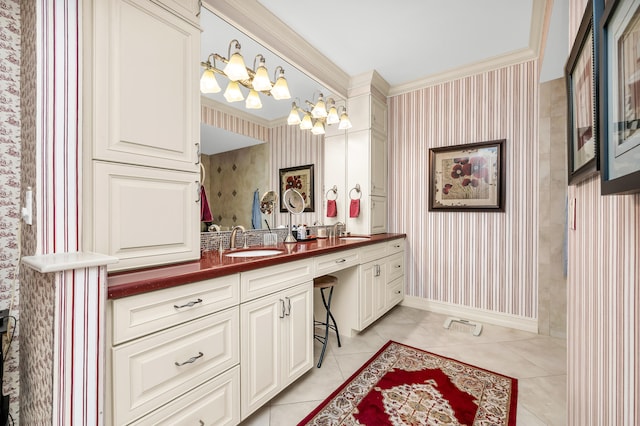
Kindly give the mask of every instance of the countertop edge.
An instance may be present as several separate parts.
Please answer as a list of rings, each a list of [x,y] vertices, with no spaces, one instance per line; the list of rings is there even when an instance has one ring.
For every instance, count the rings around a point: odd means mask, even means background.
[[[150,268],[110,274],[107,280],[107,299],[116,299],[168,288],[200,281],[221,277],[237,273],[304,259],[392,240],[406,238],[406,234],[394,234],[388,233],[371,235],[369,240],[341,242],[325,247],[317,247],[317,243],[297,243],[294,247],[281,244],[277,247],[292,252],[270,257],[226,260],[227,264],[214,264],[207,267],[211,262],[215,263],[217,252],[210,252],[196,261],[172,265],[166,265]]]

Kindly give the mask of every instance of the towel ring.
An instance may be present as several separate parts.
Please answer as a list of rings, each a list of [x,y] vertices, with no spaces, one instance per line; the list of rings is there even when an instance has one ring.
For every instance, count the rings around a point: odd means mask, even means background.
[[[360,199],[362,195],[359,184],[356,184],[354,188],[352,188],[349,192],[349,198],[353,200],[358,199]],[[356,198],[353,197],[352,194],[353,191],[357,191],[356,192],[359,196]]]
[[[328,200],[336,200],[337,198],[337,187],[335,184],[333,187],[326,192],[326,197]],[[333,192],[335,196],[335,198],[331,199],[329,198],[329,194],[332,192]]]

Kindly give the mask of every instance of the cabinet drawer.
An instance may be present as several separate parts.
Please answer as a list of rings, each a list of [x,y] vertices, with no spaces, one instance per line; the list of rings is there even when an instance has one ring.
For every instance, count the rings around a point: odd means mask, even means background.
[[[116,424],[126,424],[156,409],[197,386],[239,363],[239,308],[235,307],[137,340],[112,349],[113,415]]]
[[[387,255],[387,243],[379,243],[362,247],[358,249],[359,261],[360,264],[384,257]]]
[[[238,365],[166,405],[132,424],[136,426],[147,425],[235,425],[240,422],[240,373]]]
[[[398,253],[391,256],[387,259],[387,282],[392,281],[404,275],[404,253]]]
[[[387,254],[391,255],[397,253],[404,252],[405,243],[405,239],[397,239],[387,242]]]
[[[283,289],[312,279],[313,275],[313,264],[311,260],[301,260],[297,261],[249,271],[240,273],[241,285],[241,302],[245,302]]]
[[[398,303],[402,301],[404,297],[404,277],[400,277],[395,280],[390,282],[386,285],[385,300],[385,306],[387,310],[394,306]]]
[[[113,341],[114,345],[189,321],[239,304],[239,274],[227,276],[198,282],[114,300],[112,301]]]
[[[320,276],[350,267],[355,266],[359,264],[359,255],[357,250],[347,250],[316,257],[314,260],[315,272],[315,276]]]

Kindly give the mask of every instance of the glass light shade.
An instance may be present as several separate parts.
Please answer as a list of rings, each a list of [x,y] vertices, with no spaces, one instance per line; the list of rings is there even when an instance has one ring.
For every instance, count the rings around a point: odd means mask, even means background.
[[[224,93],[225,99],[229,102],[236,102],[244,100],[244,97],[239,87],[239,84],[235,81],[230,81]]]
[[[287,120],[288,124],[291,125],[297,125],[301,123],[301,120],[298,112],[295,106],[293,106]]]
[[[308,130],[312,129],[313,125],[312,120],[310,114],[306,113],[308,114],[305,114],[300,124],[300,129],[303,130]]]
[[[277,100],[290,99],[291,97],[286,79],[284,78],[284,74],[281,72],[272,89],[271,90],[271,95]]]
[[[221,89],[215,77],[214,71],[207,67],[203,73],[200,80],[200,89],[202,93],[217,93],[221,91]]]
[[[262,108],[262,104],[258,93],[256,90],[251,89],[248,96],[247,97],[245,105],[247,109],[258,109]]]
[[[325,134],[325,131],[324,126],[322,122],[318,120],[319,121],[316,121],[312,129],[311,128],[311,133],[315,135],[320,135]]]
[[[322,118],[327,117],[328,113],[327,112],[325,103],[322,96],[320,96],[317,102],[313,108],[311,112],[312,116],[315,118]]]
[[[340,122],[338,127],[340,130],[344,130],[349,129],[353,126],[347,114],[343,112],[340,117]]]
[[[232,81],[248,80],[249,76],[244,62],[243,58],[240,53],[236,52],[231,57],[223,70],[227,77]]]
[[[257,91],[269,91],[273,88],[266,68],[262,65],[257,68],[252,83],[253,88]]]
[[[328,112],[327,118],[326,122],[328,123],[326,124],[335,124],[339,122],[339,118],[336,107],[335,106],[331,106]]]

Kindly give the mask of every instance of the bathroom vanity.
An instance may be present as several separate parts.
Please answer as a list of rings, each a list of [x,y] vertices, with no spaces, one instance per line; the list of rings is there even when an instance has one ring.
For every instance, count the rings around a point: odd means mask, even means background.
[[[106,424],[161,424],[165,422],[197,424],[237,424],[314,366],[313,341],[313,278],[329,273],[339,277],[332,306],[341,334],[351,334],[362,330],[402,300],[404,295],[404,234],[379,234],[364,238],[320,239],[316,241],[222,252],[205,252],[199,261],[132,272],[111,274],[108,279],[107,332],[107,373]],[[277,250],[277,254],[251,256],[247,253],[259,249]]]

